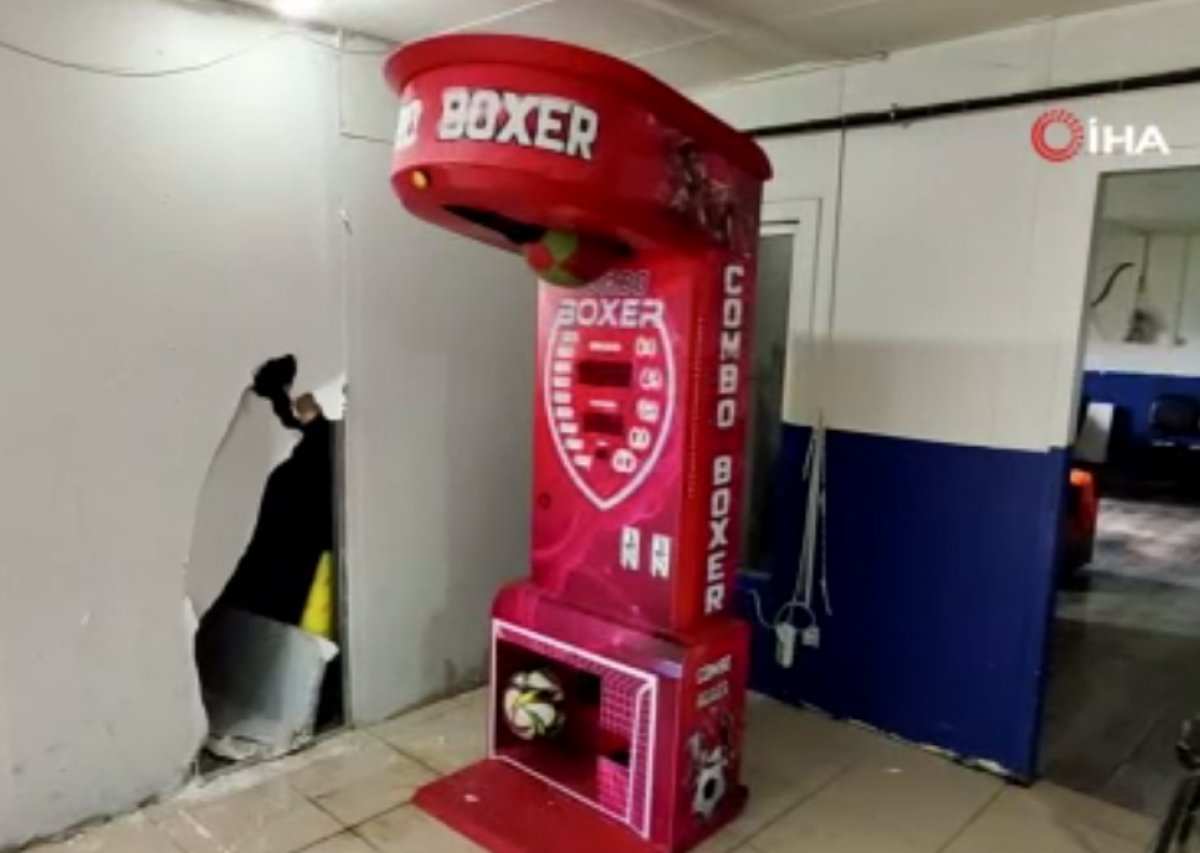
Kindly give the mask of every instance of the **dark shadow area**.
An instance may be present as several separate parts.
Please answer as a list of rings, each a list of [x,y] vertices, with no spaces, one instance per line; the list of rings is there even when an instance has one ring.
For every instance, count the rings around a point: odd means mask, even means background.
[[[1046,779],[1072,789],[1157,818],[1165,814],[1181,775],[1174,749],[1182,723],[1200,710],[1200,533],[1200,509],[1193,506],[1107,498],[1101,502],[1093,561],[1060,593],[1052,641],[1040,766]]]

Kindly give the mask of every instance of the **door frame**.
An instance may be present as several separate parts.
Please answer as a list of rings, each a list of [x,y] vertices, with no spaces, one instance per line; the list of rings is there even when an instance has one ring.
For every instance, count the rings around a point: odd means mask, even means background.
[[[799,426],[797,421],[806,401],[813,396],[816,379],[811,369],[816,363],[817,348],[824,336],[818,328],[818,284],[817,280],[821,203],[820,199],[794,199],[763,203],[758,238],[792,235],[792,259],[788,298],[787,344],[778,429],[782,431],[790,423]],[[739,575],[752,587],[766,587],[773,573],[762,566],[749,566],[743,562],[739,567]]]

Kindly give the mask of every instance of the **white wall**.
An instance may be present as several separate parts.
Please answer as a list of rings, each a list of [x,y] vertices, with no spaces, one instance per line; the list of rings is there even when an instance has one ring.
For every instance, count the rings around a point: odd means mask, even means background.
[[[823,207],[818,292],[818,317],[832,317],[811,369],[792,373],[809,391],[790,395],[789,420],[812,423],[819,405],[828,427],[986,446],[1045,447],[1052,441],[1044,419],[1055,395],[1057,362],[1072,359],[1056,336],[1047,312],[1062,312],[1031,277],[1034,250],[1030,219],[1037,205],[1039,164],[1025,140],[1032,113],[1020,110],[910,126],[877,128],[847,134],[843,150],[837,134],[767,140],[779,176],[768,191],[768,199],[819,198]]]
[[[1189,375],[1200,375],[1200,233],[1190,235],[1183,259],[1184,268],[1179,277],[1183,283],[1184,291],[1179,319],[1179,348],[1175,351],[1178,355],[1184,350],[1190,350],[1187,360]]]
[[[1031,124],[1047,105],[1005,109],[910,124],[765,139],[778,175],[767,190],[768,200],[811,199],[822,204],[821,253],[815,285],[818,303],[832,303],[829,338],[816,352],[809,390],[791,392],[788,420],[810,424],[821,410],[827,424],[838,428],[971,445],[1037,449],[1063,445],[1070,433],[1091,233],[1100,175],[1108,171],[1183,166],[1200,162],[1200,87],[1185,87],[1074,101],[1063,106],[1114,124],[1158,122],[1174,149],[1171,157],[1082,157],[1062,166],[1039,160],[1029,144]],[[1200,1],[1162,3],[1039,25],[896,55],[886,61],[731,87],[702,97],[707,105],[743,128],[878,109],[1188,66],[1200,63],[1200,47],[1179,32],[1196,32]]]
[[[203,733],[184,614],[184,561],[207,572],[245,544],[192,538],[245,525],[239,513],[222,512],[201,488],[255,366],[268,356],[296,352],[302,388],[326,383],[343,373],[346,330],[352,335],[347,538],[353,709],[358,719],[379,718],[478,677],[486,648],[487,605],[501,580],[526,573],[534,286],[516,260],[417,224],[389,195],[387,176],[394,103],[379,79],[384,47],[362,40],[342,65],[321,37],[219,4],[122,0],[8,0],[0,6],[0,39],[67,62],[154,72],[138,78],[81,73],[0,51],[0,91],[6,131],[0,135],[0,248],[8,283],[0,291],[0,351],[9,367],[0,383],[7,414],[0,426],[6,487],[0,514],[0,848],[96,816],[125,810],[181,781]],[[278,443],[252,440],[238,449],[238,464],[217,466],[247,503],[255,504]],[[159,73],[237,54],[206,71]],[[206,600],[216,585],[207,574],[197,588]]]
[[[434,228],[406,214],[387,184],[396,101],[379,80],[377,66],[352,56],[344,69],[344,86],[353,90],[346,102],[345,126],[351,135],[342,148],[350,238],[350,385],[348,453],[348,559],[355,568],[350,591],[352,708],[357,720],[375,719],[483,679],[489,633],[489,606],[502,583],[527,575],[536,298],[533,276],[518,258]]]
[[[380,76],[378,57],[350,53],[342,62],[343,191],[348,233],[350,375],[347,557],[353,569],[349,606],[352,612],[350,647],[352,713],[359,720],[376,719],[481,680],[488,642],[490,602],[502,583],[527,575],[531,472],[532,387],[536,312],[534,279],[520,259],[428,226],[407,214],[389,190],[388,177],[397,101]]]
[[[793,273],[796,278],[811,277],[813,292],[809,293],[794,283],[789,321],[789,345],[782,412],[787,420],[794,422],[813,423],[822,404],[820,376],[825,372],[822,365],[828,358],[829,334],[837,236],[840,190],[841,134],[829,133],[817,135],[780,137],[762,141],[774,168],[774,176],[764,192],[764,220],[801,218],[816,215],[816,260]]]
[[[207,71],[146,79],[122,79],[54,67],[0,51],[0,100],[4,105],[4,132],[0,134],[0,249],[6,286],[0,289],[0,354],[8,368],[0,379],[0,452],[6,485],[0,506],[0,848],[95,815],[128,807],[180,781],[202,736],[190,646],[183,619],[184,571],[201,484],[251,370],[267,356],[290,350],[299,355],[303,383],[317,383],[342,370],[343,303],[333,241],[334,193],[330,165],[336,141],[335,56],[299,39],[274,39]],[[130,0],[11,0],[0,5],[0,37],[63,60],[159,70],[208,60],[262,41],[275,27],[195,8]]]
[[[1055,340],[1044,320],[1046,294],[1036,289],[1030,275],[1031,250],[1028,215],[1036,206],[1038,164],[1021,135],[1026,120],[1023,112],[987,114],[957,121],[872,129],[847,136],[833,348],[827,387],[831,425],[845,429],[982,445],[1045,446],[1044,430],[1036,415],[1052,393],[1052,374],[1031,367],[1056,361]]]
[[[946,102],[1151,74],[1200,66],[1200,45],[1193,36],[1200,30],[1200,0],[1162,0],[1091,14],[1046,21],[926,47],[896,52],[885,59],[862,62],[723,87],[699,94],[698,101],[740,128],[755,128],[816,120],[850,114],[885,111],[898,107]]]

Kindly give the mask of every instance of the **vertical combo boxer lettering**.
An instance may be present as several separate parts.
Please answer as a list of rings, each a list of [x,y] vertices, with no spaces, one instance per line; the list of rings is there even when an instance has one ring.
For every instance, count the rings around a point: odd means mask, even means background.
[[[745,267],[735,263],[725,269],[723,276],[717,370],[717,393],[714,420],[717,430],[730,431],[737,425],[741,394],[743,335],[745,320]],[[704,609],[707,614],[721,613],[726,607],[727,573],[730,562],[730,535],[731,511],[734,504],[733,487],[734,459],[731,453],[721,453],[713,457],[710,480],[708,537]]]

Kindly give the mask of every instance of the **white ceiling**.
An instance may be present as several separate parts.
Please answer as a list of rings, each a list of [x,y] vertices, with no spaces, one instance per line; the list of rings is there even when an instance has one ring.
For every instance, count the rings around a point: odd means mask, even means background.
[[[1200,168],[1183,169],[1119,174],[1106,177],[1103,189],[1101,217],[1105,220],[1140,229],[1155,231],[1200,231]]]
[[[856,58],[973,34],[1036,19],[1076,14],[1126,4],[1140,0],[320,0],[319,21],[400,42],[449,31],[483,31],[537,35],[578,43],[629,59],[677,86],[694,90],[730,80],[823,60]],[[239,0],[270,9],[275,0]]]

